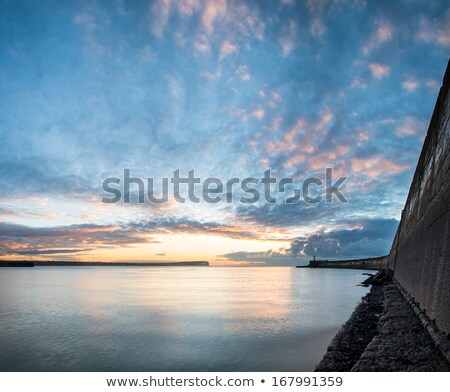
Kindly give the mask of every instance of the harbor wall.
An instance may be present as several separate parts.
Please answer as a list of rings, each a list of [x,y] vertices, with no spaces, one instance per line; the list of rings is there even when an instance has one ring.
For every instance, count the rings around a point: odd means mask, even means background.
[[[450,99],[449,95],[450,81],[450,61],[445,76],[428,130],[395,238],[389,256],[388,266],[397,281],[427,315],[430,319],[435,321],[437,327],[446,333],[450,334]]]
[[[330,268],[353,269],[358,269],[379,270],[386,269],[389,258],[388,254],[387,256],[384,256],[372,258],[359,259],[339,260],[334,261],[324,260],[311,260],[308,267],[313,268]]]

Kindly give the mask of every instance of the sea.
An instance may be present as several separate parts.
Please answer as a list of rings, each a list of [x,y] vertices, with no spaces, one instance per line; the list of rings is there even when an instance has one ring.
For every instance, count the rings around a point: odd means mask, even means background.
[[[324,355],[331,340],[369,289],[357,285],[365,278],[360,270],[292,268],[288,267],[151,267],[103,266],[39,266],[32,268],[0,268],[0,371],[292,371],[311,371]]]

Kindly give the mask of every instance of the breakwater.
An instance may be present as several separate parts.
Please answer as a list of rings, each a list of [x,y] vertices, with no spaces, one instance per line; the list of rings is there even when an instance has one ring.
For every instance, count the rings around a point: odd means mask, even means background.
[[[299,266],[296,268],[333,268],[354,269],[377,270],[381,270],[386,268],[388,263],[389,257],[388,255],[384,256],[371,258],[358,259],[340,260],[318,260],[314,258],[307,266]]]
[[[398,283],[413,300],[437,326],[443,332],[450,334],[450,166],[450,62],[449,62],[416,169],[407,199],[389,257],[388,267]]]

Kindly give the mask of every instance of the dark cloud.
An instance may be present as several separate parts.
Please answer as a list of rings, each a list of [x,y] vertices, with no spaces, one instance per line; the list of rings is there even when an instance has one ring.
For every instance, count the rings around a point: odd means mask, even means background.
[[[314,233],[306,237],[299,237],[292,240],[289,249],[281,248],[277,250],[269,250],[265,252],[234,252],[218,256],[218,258],[229,261],[242,262],[253,264],[280,265],[300,265],[305,264],[315,255],[320,258],[335,259],[345,259],[371,257],[381,256],[389,253],[392,242],[399,222],[394,219],[360,219],[344,222],[355,228],[351,229],[326,232],[322,231]]]
[[[221,224],[216,222],[201,222],[185,218],[158,218],[156,219],[143,220],[138,222],[134,222],[127,225],[130,229],[139,232],[147,232],[167,234],[172,233],[192,233],[216,235],[239,239],[251,239],[258,238],[257,232],[248,231],[232,225]]]
[[[339,204],[334,204],[322,202],[317,204],[310,204],[302,202],[295,204],[271,204],[267,203],[260,206],[250,205],[242,205],[238,207],[236,212],[238,217],[244,221],[257,223],[265,226],[274,227],[296,227],[309,226],[312,224],[319,224],[325,221],[330,221],[341,210]]]
[[[398,225],[398,221],[394,219],[363,219],[349,222],[355,228],[346,230],[342,230],[327,232],[321,231],[304,238],[296,238],[291,243],[290,252],[294,255],[306,255],[339,259],[361,257],[373,257],[388,254]]]

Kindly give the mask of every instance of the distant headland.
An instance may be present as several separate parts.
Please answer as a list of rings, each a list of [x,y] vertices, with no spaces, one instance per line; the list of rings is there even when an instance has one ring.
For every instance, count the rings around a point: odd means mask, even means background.
[[[28,261],[20,260],[18,261],[0,261],[0,267],[23,267],[46,266],[69,266],[67,267],[76,266],[125,266],[148,267],[168,267],[191,266],[209,266],[209,261],[192,261],[170,262],[89,262],[67,261]]]

